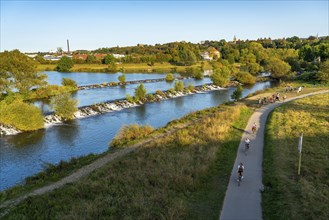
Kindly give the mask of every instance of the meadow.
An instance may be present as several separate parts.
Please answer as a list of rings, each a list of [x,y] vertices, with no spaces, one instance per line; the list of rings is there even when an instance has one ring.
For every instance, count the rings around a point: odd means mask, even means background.
[[[329,219],[329,148],[329,94],[324,94],[301,99],[284,105],[278,108],[270,115],[266,130],[263,167],[264,171],[263,178],[264,187],[263,197],[263,213],[264,219],[282,220],[291,219]],[[299,133],[303,133],[303,142],[301,170],[300,176],[297,172],[299,156],[297,148]]]
[[[194,219],[217,219],[224,197],[230,174],[242,132],[252,111],[243,105],[232,106],[228,105],[217,107],[197,112],[171,123],[165,128],[160,129],[153,134],[162,133],[169,129],[180,127],[185,127],[167,135],[157,138],[141,147],[135,152],[118,159],[114,162],[110,163],[76,183],[67,185],[59,190],[39,196],[29,198],[13,209],[4,219],[110,219],[179,219],[183,218]]]

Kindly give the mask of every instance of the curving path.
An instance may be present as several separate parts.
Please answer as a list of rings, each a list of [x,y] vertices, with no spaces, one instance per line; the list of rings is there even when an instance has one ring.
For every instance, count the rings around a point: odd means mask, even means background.
[[[283,102],[278,102],[264,106],[255,112],[250,118],[246,127],[240,143],[233,169],[231,173],[230,181],[226,193],[222,209],[220,215],[220,220],[231,220],[244,219],[253,220],[262,219],[261,194],[261,190],[263,189],[262,180],[262,165],[263,157],[264,135],[265,126],[268,115],[273,109],[285,103]],[[241,161],[245,166],[244,177],[239,188],[237,181],[237,173],[238,165]],[[311,93],[287,99],[286,102],[317,94],[328,93],[328,90]],[[248,136],[250,140],[250,148],[246,155],[244,149],[244,141]],[[257,131],[255,135],[251,133],[251,129],[254,122],[257,124]]]

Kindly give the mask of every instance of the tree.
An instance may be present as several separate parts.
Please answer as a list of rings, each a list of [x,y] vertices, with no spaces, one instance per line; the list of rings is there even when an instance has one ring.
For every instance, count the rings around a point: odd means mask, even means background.
[[[11,92],[12,89],[15,88],[21,93],[26,93],[33,87],[37,87],[42,86],[47,84],[45,80],[47,76],[44,74],[37,73],[36,69],[37,63],[33,60],[24,54],[20,53],[17,49],[9,52],[7,51],[0,53],[0,93],[8,92],[6,93]]]
[[[215,70],[214,72],[210,77],[211,79],[215,85],[219,86],[224,87],[228,84],[231,71],[230,70],[227,66],[223,66]]]
[[[238,85],[240,86],[237,86],[237,88],[233,93],[231,96],[231,98],[235,100],[236,101],[242,97],[242,93],[243,89],[242,86]]]
[[[56,69],[57,71],[62,72],[69,72],[72,67],[74,66],[73,61],[72,59],[66,56],[63,56],[59,61],[57,66]]]
[[[329,60],[324,61],[326,62],[321,63],[320,68],[317,74],[316,75],[317,79],[320,81],[327,83],[329,83]]]
[[[173,74],[172,73],[168,73],[166,76],[165,80],[168,82],[170,82],[174,80],[175,79]]]
[[[77,84],[74,80],[67,78],[62,78],[62,85],[65,86],[69,86],[75,88],[79,87],[78,86]]]
[[[175,90],[178,91],[183,91],[184,89],[184,82],[182,81],[176,81],[174,87]]]
[[[123,74],[119,76],[118,79],[120,83],[124,84],[126,81],[126,79],[125,74]]]
[[[143,101],[145,97],[147,92],[146,89],[143,84],[140,84],[135,90],[135,97],[137,100],[138,102],[139,100]]]
[[[96,57],[92,55],[88,55],[86,59],[86,63],[91,64],[91,63],[95,63],[96,61]]]
[[[39,129],[43,127],[44,125],[43,116],[40,109],[34,105],[30,105],[26,103],[19,99],[17,99],[12,102],[8,104],[4,101],[0,102],[0,113],[1,111],[0,118],[0,122],[7,125],[11,125],[22,131],[30,131]]]
[[[108,54],[108,56],[107,54],[103,60],[103,64],[107,64],[107,65],[112,63],[116,63],[116,59],[115,58],[112,54]]]
[[[65,120],[69,120],[73,119],[74,113],[78,110],[77,105],[77,100],[71,98],[70,94],[69,93],[65,93],[58,96],[56,96],[51,100],[51,104],[54,110],[55,110],[55,114],[59,116]]]
[[[241,71],[237,73],[236,78],[240,83],[247,84],[254,84],[256,82],[256,78],[249,73],[247,72]]]
[[[271,77],[274,78],[281,78],[287,75],[291,69],[290,65],[287,63],[278,58],[274,58],[276,57],[269,59],[268,61],[265,68],[266,68],[266,70],[271,72]]]

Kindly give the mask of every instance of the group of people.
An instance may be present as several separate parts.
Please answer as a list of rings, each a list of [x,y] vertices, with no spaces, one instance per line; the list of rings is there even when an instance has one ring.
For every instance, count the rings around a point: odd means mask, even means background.
[[[238,181],[241,181],[243,178],[243,173],[245,168],[243,163],[241,161],[240,164],[238,166],[238,171],[237,169],[238,177]],[[245,140],[245,146],[246,150],[249,149],[250,145],[250,139],[247,137]],[[254,134],[256,132],[257,126],[255,122],[254,122],[252,126],[252,133]]]
[[[277,93],[272,95],[268,97],[264,97],[259,99],[258,101],[258,105],[259,104],[263,105],[261,104],[273,103],[277,101],[280,101],[280,94],[278,91]],[[284,101],[285,101],[287,97],[286,98],[286,94],[285,94],[282,96],[283,100]]]
[[[294,88],[291,86],[289,85],[285,87],[285,92],[290,92],[297,91],[297,93],[299,93],[303,90],[301,89],[305,86],[301,86]]]

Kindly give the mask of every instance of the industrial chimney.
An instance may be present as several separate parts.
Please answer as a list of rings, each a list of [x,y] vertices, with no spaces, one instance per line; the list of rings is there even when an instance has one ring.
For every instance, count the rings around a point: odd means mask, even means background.
[[[68,54],[70,54],[69,44],[69,40],[67,40],[67,46]]]

